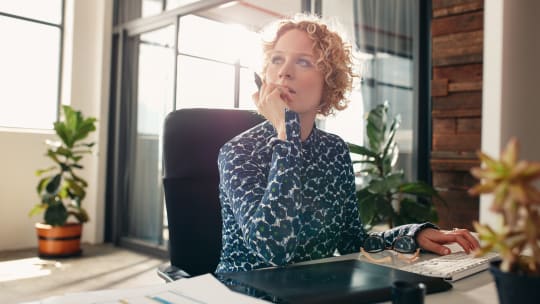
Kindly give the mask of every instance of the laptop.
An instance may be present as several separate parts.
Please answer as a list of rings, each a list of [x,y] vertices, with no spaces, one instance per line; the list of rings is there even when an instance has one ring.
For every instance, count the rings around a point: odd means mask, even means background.
[[[215,276],[231,289],[255,297],[277,303],[303,304],[334,303],[344,304],[349,303],[371,303],[391,300],[391,286],[394,281],[423,282],[426,286],[427,294],[450,290],[453,285],[440,278],[430,277],[356,260],[345,260],[341,261],[303,265],[293,265],[284,267],[272,268],[243,272],[220,273]]]

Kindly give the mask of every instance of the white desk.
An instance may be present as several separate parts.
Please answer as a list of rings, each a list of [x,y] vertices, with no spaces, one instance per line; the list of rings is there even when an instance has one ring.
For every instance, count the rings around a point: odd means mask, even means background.
[[[118,299],[133,297],[142,298],[145,296],[172,290],[184,293],[193,292],[192,298],[198,298],[203,299],[208,296],[215,297],[237,297],[230,303],[262,303],[262,301],[235,293],[231,293],[226,287],[214,279],[209,281],[200,276],[195,278],[187,280],[181,280],[171,283],[132,289],[118,290],[107,290],[78,293],[62,296],[49,298],[42,301],[34,302],[27,304],[52,303],[94,303],[98,300],[109,303],[118,303]],[[488,270],[452,283],[454,287],[450,291],[427,295],[426,294],[425,303],[430,304],[444,304],[449,303],[467,304],[498,303],[498,298],[494,282]],[[298,264],[308,264],[357,259],[368,262],[360,253],[355,253],[347,255],[300,263]],[[428,259],[436,256],[432,254],[422,254],[420,260]],[[374,257],[392,254],[388,251],[378,254],[374,254]],[[217,302],[209,300],[207,303],[223,303],[224,298],[220,298]],[[213,293],[208,293],[209,288]],[[216,292],[221,290],[221,294]],[[214,284],[214,286],[207,285]]]
[[[489,304],[498,303],[498,296],[493,278],[488,269],[477,274],[462,279],[452,283],[453,287],[450,291],[426,295],[425,302],[427,304],[453,304],[457,303],[462,304]],[[313,263],[336,261],[342,260],[357,259],[367,262],[370,262],[359,253],[351,254],[314,261],[306,262],[306,264]],[[422,253],[420,259],[421,260],[430,259],[437,255]],[[379,265],[392,266],[387,264],[377,264]]]

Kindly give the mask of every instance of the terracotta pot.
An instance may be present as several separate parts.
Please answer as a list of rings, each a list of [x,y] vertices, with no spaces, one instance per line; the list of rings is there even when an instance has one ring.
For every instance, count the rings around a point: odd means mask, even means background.
[[[540,276],[532,276],[509,272],[504,272],[499,269],[501,261],[493,261],[490,266],[490,270],[495,280],[500,304],[505,304],[518,303],[522,304],[531,303],[538,303],[538,299],[540,298]]]
[[[71,223],[61,226],[53,226],[41,223],[37,223],[35,225],[38,238],[38,252],[40,257],[50,257],[52,258],[77,256],[81,254],[80,241],[82,230],[82,224],[78,223]]]

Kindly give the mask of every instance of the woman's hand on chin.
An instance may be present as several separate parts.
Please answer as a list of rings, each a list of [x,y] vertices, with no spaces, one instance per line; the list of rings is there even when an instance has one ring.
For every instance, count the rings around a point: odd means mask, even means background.
[[[264,116],[275,128],[279,139],[286,140],[285,115],[285,111],[287,107],[285,100],[284,91],[282,87],[280,86],[263,82],[260,91],[253,94],[252,98],[260,114]]]

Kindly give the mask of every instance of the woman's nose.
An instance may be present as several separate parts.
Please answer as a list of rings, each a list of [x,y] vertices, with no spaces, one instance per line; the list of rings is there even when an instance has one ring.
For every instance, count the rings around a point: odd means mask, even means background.
[[[283,78],[287,79],[291,79],[293,76],[293,72],[291,64],[287,62],[285,62],[281,67],[279,71],[278,72],[278,76],[281,80]]]

